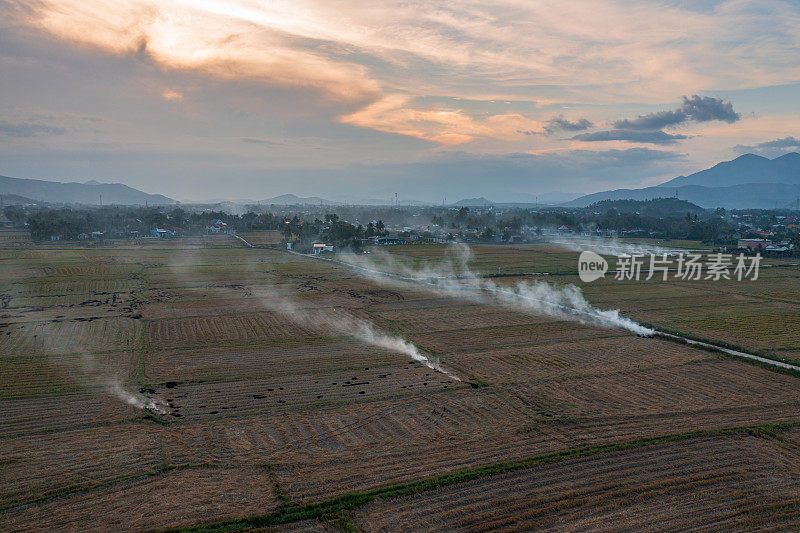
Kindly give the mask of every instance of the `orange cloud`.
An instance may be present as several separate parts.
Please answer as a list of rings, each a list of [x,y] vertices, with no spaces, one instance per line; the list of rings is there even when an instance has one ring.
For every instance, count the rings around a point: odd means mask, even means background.
[[[454,145],[466,143],[481,137],[505,139],[517,139],[525,137],[520,131],[541,130],[543,124],[518,114],[493,115],[482,119],[475,118],[458,109],[415,109],[410,104],[410,97],[403,95],[389,95],[351,114],[342,116],[340,120],[344,123],[390,133],[406,135],[447,145]]]
[[[255,79],[276,85],[308,87],[319,91],[331,99],[345,101],[362,101],[376,98],[379,93],[378,83],[369,77],[366,68],[358,64],[330,60],[312,50],[293,45],[290,37],[271,27],[237,15],[247,15],[231,9],[227,16],[218,12],[228,3],[202,1],[190,2],[175,0],[126,2],[119,0],[69,0],[61,1],[43,0],[34,11],[33,24],[63,39],[96,47],[117,54],[145,54],[166,69],[194,70],[229,79]]]
[[[175,102],[182,102],[184,97],[182,93],[179,92],[172,89],[165,89],[162,93],[162,98],[168,101]]]

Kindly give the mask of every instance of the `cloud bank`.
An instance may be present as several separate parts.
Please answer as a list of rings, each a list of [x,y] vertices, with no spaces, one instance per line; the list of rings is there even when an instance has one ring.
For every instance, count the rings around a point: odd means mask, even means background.
[[[65,133],[67,129],[39,123],[13,123],[0,120],[0,137],[4,136],[22,138],[33,137],[39,135],[61,135]]]
[[[680,134],[669,134],[663,131],[647,131],[625,130],[610,130],[608,131],[601,131],[576,135],[570,139],[587,142],[610,141],[620,141],[638,143],[645,143],[663,145],[674,144],[679,140],[688,138],[688,136]]]
[[[582,118],[575,121],[571,121],[562,117],[554,117],[546,122],[545,128],[548,132],[552,132],[560,130],[565,131],[582,131],[594,127],[594,124],[586,118]]]
[[[737,121],[742,117],[733,108],[732,103],[717,98],[695,95],[690,97],[682,96],[683,102],[679,109],[664,111],[638,116],[632,119],[624,119],[613,122],[613,126],[618,129],[629,130],[656,130],[685,123],[690,121],[705,122],[716,120],[732,123]]]

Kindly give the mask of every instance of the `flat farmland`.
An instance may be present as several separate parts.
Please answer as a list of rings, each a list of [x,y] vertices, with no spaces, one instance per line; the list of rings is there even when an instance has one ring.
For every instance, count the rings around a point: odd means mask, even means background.
[[[741,530],[756,529],[793,530],[800,527],[800,491],[797,486],[800,476],[800,449],[797,442],[772,443],[756,436],[739,435],[704,438],[685,443],[660,445],[571,460],[469,482],[400,499],[376,502],[357,511],[354,520],[356,527],[364,531],[401,530],[405,531],[582,530],[662,529],[669,523],[668,529]]]
[[[229,238],[180,239],[102,247],[60,244],[0,246],[0,266],[13,274],[2,286],[0,317],[0,524],[3,530],[143,530],[173,528],[319,530],[630,529],[640,527],[792,530],[798,528],[800,416],[800,378],[660,338],[641,338],[628,332],[435,293],[420,284],[378,283],[343,265],[271,249],[249,248]],[[797,354],[795,270],[774,266],[753,283],[600,282],[582,286],[588,302],[657,326],[770,353]],[[474,247],[472,269],[502,285],[541,280],[562,284],[574,283],[577,254],[544,245]],[[410,246],[390,250],[420,268],[444,258],[444,247]],[[438,363],[457,380],[412,358],[413,353]]]
[[[263,231],[257,231],[247,232],[239,234],[239,235],[253,245],[263,245],[261,246],[270,245],[277,245],[281,244],[283,240],[283,236],[280,231],[274,230],[265,230]]]

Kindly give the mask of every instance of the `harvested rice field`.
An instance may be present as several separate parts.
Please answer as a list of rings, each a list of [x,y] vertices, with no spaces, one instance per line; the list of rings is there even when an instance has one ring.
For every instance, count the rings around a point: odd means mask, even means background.
[[[450,531],[691,529],[732,530],[796,530],[800,525],[800,384],[798,375],[660,337],[641,337],[623,327],[557,312],[542,312],[440,285],[373,275],[339,262],[249,246],[229,236],[109,246],[31,244],[18,234],[0,239],[0,483],[0,527],[3,531],[106,530]],[[766,356],[796,361],[800,352],[800,270],[772,259],[756,281],[578,281],[576,252],[543,245],[473,246],[469,269],[501,290],[544,282],[558,287],[579,286],[587,304],[660,329]],[[436,265],[450,254],[444,246],[397,246],[372,254],[376,266],[388,255],[407,272]]]

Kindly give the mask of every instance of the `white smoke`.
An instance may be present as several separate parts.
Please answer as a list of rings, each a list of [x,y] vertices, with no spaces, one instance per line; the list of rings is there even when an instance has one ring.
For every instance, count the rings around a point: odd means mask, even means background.
[[[248,296],[257,298],[264,308],[272,311],[301,326],[325,332],[331,331],[357,339],[367,344],[403,354],[420,363],[457,381],[462,380],[444,368],[437,358],[425,355],[413,344],[396,335],[383,332],[368,320],[355,316],[343,309],[304,308],[294,299],[283,293],[276,287],[267,290],[257,287],[241,286]],[[184,257],[182,261],[173,259],[172,265],[176,274],[185,275],[179,268],[193,264],[194,254],[190,257]],[[234,290],[228,286],[213,285],[205,288],[221,292],[230,292]],[[250,265],[251,273],[260,278],[264,275],[258,274],[254,265]]]
[[[72,369],[78,369],[78,373],[71,372],[65,373],[68,379],[78,382],[83,386],[101,388],[111,396],[137,408],[145,408],[153,412],[163,414],[167,412],[165,403],[150,398],[141,394],[127,391],[113,371],[98,364],[98,360],[88,342],[79,342],[75,337],[65,338],[53,329],[53,323],[44,323],[43,327],[35,337],[37,349],[41,349],[46,354],[52,357],[57,354],[72,353],[76,358],[59,358],[61,365],[66,360]]]
[[[544,239],[547,243],[563,249],[579,252],[586,251],[592,251],[601,255],[613,256],[617,257],[639,255],[677,255],[688,251],[681,249],[670,249],[655,245],[634,244],[621,241],[616,238],[582,236],[578,237],[568,236],[545,236]]]
[[[169,411],[167,404],[160,400],[155,400],[140,394],[133,393],[125,389],[120,382],[114,379],[107,382],[106,389],[110,394],[128,404],[141,409],[145,409],[160,414],[165,414]]]
[[[654,331],[620,315],[618,310],[599,310],[588,303],[579,288],[573,285],[557,287],[545,282],[520,282],[510,287],[499,286],[490,280],[481,278],[470,270],[468,264],[472,256],[470,248],[463,244],[456,244],[447,249],[452,252],[441,262],[433,266],[428,264],[418,267],[384,252],[371,255],[379,257],[380,265],[375,259],[349,254],[340,254],[339,259],[364,275],[379,283],[393,285],[409,282],[445,296],[510,307],[534,315],[545,315],[608,327],[620,327],[641,336],[652,336]]]
[[[286,296],[278,296],[275,292],[254,291],[253,296],[257,297],[264,306],[300,325],[326,331],[334,331],[344,335],[349,336],[371,345],[404,354],[433,370],[440,372],[457,381],[462,381],[458,377],[443,368],[437,359],[426,356],[414,345],[398,336],[382,332],[367,320],[354,316],[347,311],[334,309],[308,309],[300,307],[296,302]]]

